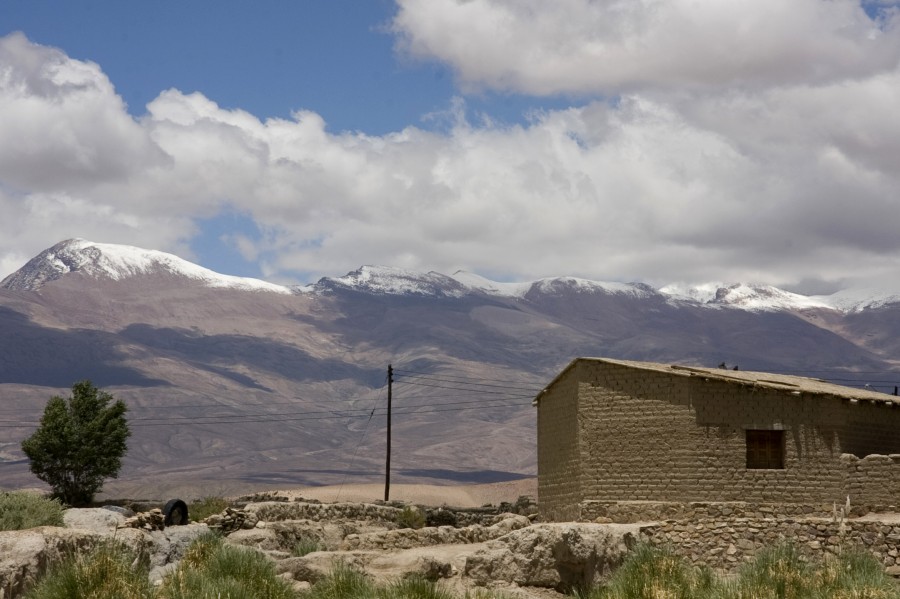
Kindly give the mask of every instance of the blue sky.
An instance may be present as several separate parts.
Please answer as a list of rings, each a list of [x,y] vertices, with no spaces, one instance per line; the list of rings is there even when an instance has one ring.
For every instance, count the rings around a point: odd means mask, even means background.
[[[393,50],[395,38],[388,29],[397,6],[390,0],[320,0],[292,2],[266,0],[251,4],[237,0],[178,2],[171,0],[135,4],[109,0],[72,3],[44,0],[4,0],[2,7],[2,34],[22,30],[35,43],[63,48],[70,57],[99,63],[135,117],[144,114],[146,105],[163,90],[173,87],[185,92],[199,91],[225,108],[242,108],[261,118],[276,117],[287,118],[298,108],[320,113],[332,131],[355,130],[378,136],[411,125],[430,126],[423,117],[447,109],[452,98],[460,93],[454,84],[452,69],[440,62],[398,59]],[[519,123],[530,110],[563,106],[567,100],[484,90],[468,95],[469,110],[486,112],[498,119]]]
[[[271,2],[249,3],[235,0],[184,2],[124,3],[111,0],[76,3],[14,0],[3,4],[5,32],[23,30],[33,42],[63,48],[70,57],[99,63],[136,117],[144,113],[146,105],[163,90],[174,87],[186,92],[199,91],[225,108],[242,108],[259,117],[289,117],[293,110],[308,109],[320,113],[334,130],[359,129],[376,135],[401,128],[439,107],[453,94],[452,82],[442,68],[404,68],[392,58],[392,37],[384,30],[393,10],[392,2],[340,0],[313,2]]]
[[[0,179],[0,277],[8,274],[37,252],[68,236],[139,245],[178,254],[221,272],[300,283],[372,263],[445,272],[463,269],[506,281],[560,275],[657,284],[742,280],[817,291],[894,275],[900,264],[898,201],[900,42],[896,3],[811,0],[738,2],[636,0],[626,5],[586,0],[550,3],[533,0],[412,0],[146,3],[3,0],[0,8]]]

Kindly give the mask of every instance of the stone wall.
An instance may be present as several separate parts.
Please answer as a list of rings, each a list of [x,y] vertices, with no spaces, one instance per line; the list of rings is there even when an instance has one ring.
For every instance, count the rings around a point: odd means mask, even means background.
[[[772,517],[759,518],[700,519],[695,521],[671,521],[641,527],[640,539],[653,545],[670,547],[677,553],[686,557],[696,564],[702,564],[727,571],[734,571],[762,549],[787,541],[793,543],[802,553],[820,560],[826,553],[837,553],[844,549],[858,548],[872,553],[894,575],[900,574],[900,520],[870,521],[863,520],[837,521],[821,518],[806,518]]]
[[[630,523],[677,520],[684,521],[707,519],[717,519],[721,520],[737,518],[759,519],[770,518],[777,514],[781,517],[833,517],[836,504],[802,504],[798,503],[776,504],[741,502],[698,502],[682,503],[678,502],[604,501],[587,500],[580,504],[580,521],[594,521],[618,523]],[[864,515],[874,510],[871,506],[852,506],[850,515]]]
[[[581,502],[625,500],[679,502],[695,501],[821,504],[842,503],[848,494],[859,504],[888,504],[900,495],[900,459],[872,456],[853,462],[853,456],[844,456],[844,447],[866,452],[878,447],[895,448],[900,442],[900,409],[883,405],[853,402],[834,396],[801,393],[786,386],[778,388],[710,378],[684,372],[648,370],[602,361],[583,360],[575,362],[538,401],[539,495],[542,516],[548,520],[578,519]],[[784,469],[747,469],[746,431],[750,429],[784,431]]]

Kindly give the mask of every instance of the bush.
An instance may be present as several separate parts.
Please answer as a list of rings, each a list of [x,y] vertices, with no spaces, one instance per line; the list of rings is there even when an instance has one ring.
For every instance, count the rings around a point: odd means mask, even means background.
[[[0,493],[0,530],[22,530],[42,526],[63,526],[63,507],[59,501],[31,493],[23,492]]]
[[[46,575],[25,595],[25,599],[80,599],[88,597],[92,599],[152,599],[154,595],[148,576],[149,569],[146,561],[137,560],[134,555],[128,548],[116,543],[104,543],[85,553],[69,557],[50,569]]]
[[[429,510],[426,514],[426,525],[431,527],[446,526],[451,526],[456,527],[458,524],[458,517],[456,513],[450,510],[442,508],[439,508],[435,510]]]
[[[193,542],[176,572],[165,579],[158,595],[159,599],[250,599],[260,597],[271,599],[292,599],[296,596],[290,584],[276,575],[274,563],[263,555],[251,549],[226,545],[218,535],[211,534],[202,536]]]
[[[228,503],[223,497],[209,496],[193,502],[188,506],[188,511],[191,521],[196,522],[201,522],[210,516],[222,513],[228,507]]]
[[[416,508],[405,506],[396,519],[396,524],[401,528],[406,528],[419,529],[426,525],[425,516]]]
[[[127,449],[126,441],[130,434],[125,415],[127,409],[124,403],[116,400],[109,394],[99,390],[88,380],[73,384],[71,397],[65,399],[56,395],[48,401],[37,430],[22,442],[22,449],[30,461],[30,469],[40,479],[49,484],[55,497],[72,506],[87,505],[101,488],[105,479],[117,476],[121,466],[121,460]]]

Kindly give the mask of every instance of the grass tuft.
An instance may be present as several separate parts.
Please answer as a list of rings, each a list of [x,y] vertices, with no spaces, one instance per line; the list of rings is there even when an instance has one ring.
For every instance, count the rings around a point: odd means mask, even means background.
[[[188,507],[188,511],[191,521],[196,522],[201,522],[210,516],[219,514],[223,512],[229,504],[223,497],[208,496],[191,503]]]
[[[715,578],[708,569],[696,568],[670,550],[642,544],[636,547],[627,557],[622,565],[615,573],[608,584],[577,595],[586,599],[699,599],[713,596],[717,590]]]
[[[292,549],[291,554],[296,557],[302,557],[311,553],[324,550],[325,546],[319,539],[309,536],[301,536]]]
[[[165,579],[157,595],[157,599],[251,599],[259,597],[270,599],[293,599],[296,595],[289,583],[276,575],[274,563],[261,554],[251,549],[227,545],[218,535],[210,534],[198,538],[189,548],[177,571]]]
[[[863,551],[848,551],[836,556],[829,556],[821,563],[809,563],[794,544],[784,543],[762,550],[754,559],[743,566],[734,580],[726,581],[718,580],[709,568],[695,568],[684,559],[666,550],[643,545],[636,547],[606,584],[575,595],[582,599],[900,599],[900,590],[873,556]]]
[[[815,581],[810,567],[794,544],[780,544],[760,551],[752,561],[746,564],[740,569],[737,584],[738,597],[764,599],[772,598],[797,599],[813,596]]]
[[[23,492],[5,492],[0,494],[0,530],[6,531],[17,530],[23,530],[40,526],[63,526],[63,516],[64,508],[58,500],[47,498],[33,493]]]
[[[419,576],[414,576],[397,581],[390,585],[379,589],[378,596],[382,599],[455,599],[453,594],[441,588],[434,582]]]
[[[146,562],[138,559],[128,548],[116,543],[108,542],[99,545],[89,552],[72,556],[53,566],[25,596],[25,599],[80,599],[88,597],[92,599],[153,599],[154,593],[148,578],[148,566]]]
[[[362,573],[352,568],[343,562],[337,561],[328,576],[314,584],[306,596],[307,599],[380,599],[377,587]]]

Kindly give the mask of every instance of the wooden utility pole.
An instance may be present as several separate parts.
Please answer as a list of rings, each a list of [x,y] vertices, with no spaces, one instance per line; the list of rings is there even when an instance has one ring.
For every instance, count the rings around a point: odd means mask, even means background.
[[[386,462],[385,481],[384,502],[389,501],[390,485],[391,457],[391,418],[392,396],[393,370],[389,363],[387,377],[387,426],[386,449]]]

